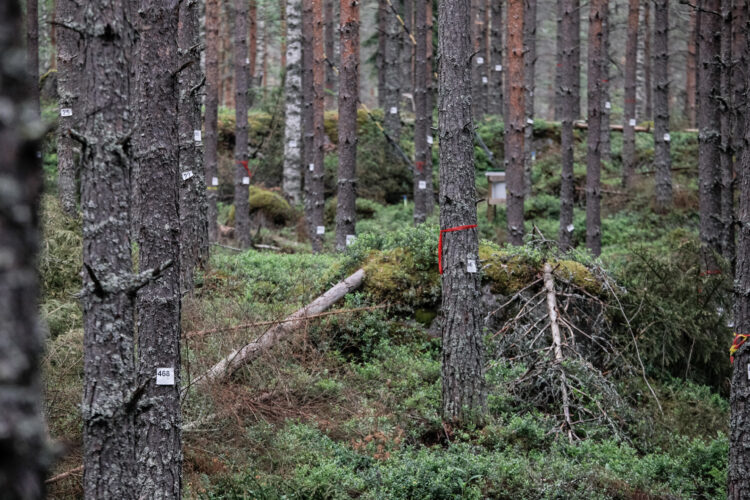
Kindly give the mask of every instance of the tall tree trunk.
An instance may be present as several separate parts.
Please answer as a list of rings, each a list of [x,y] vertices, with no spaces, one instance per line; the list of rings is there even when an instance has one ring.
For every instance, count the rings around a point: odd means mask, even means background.
[[[378,103],[379,107],[386,109],[385,101],[387,92],[386,87],[386,75],[385,66],[387,35],[387,17],[389,13],[386,0],[378,0],[377,15],[377,37],[378,43],[376,57],[376,64],[378,83]]]
[[[261,80],[265,76],[261,74],[259,79],[257,68],[259,31],[262,31],[262,26],[259,30],[258,13],[258,4],[257,0],[250,0],[249,5],[248,18],[249,28],[247,42],[247,58],[249,63],[248,72],[248,83],[250,88],[248,92],[248,107],[252,107],[255,100],[255,94],[254,87],[262,84]]]
[[[433,138],[432,134],[433,112],[435,97],[435,85],[433,63],[433,6],[432,1],[428,0],[426,4],[426,45],[425,106],[428,119],[428,141],[427,153],[425,159],[425,174],[428,190],[426,201],[426,217],[429,217],[434,212],[435,200],[434,191],[432,187],[433,171]]]
[[[732,65],[730,70],[732,86],[732,131],[734,155],[736,159],[742,158],[744,143],[744,135],[746,115],[745,111],[748,102],[746,94],[747,90],[748,64],[750,64],[746,47],[748,40],[747,36],[750,7],[747,2],[733,1],[732,24]]]
[[[262,42],[261,61],[262,69],[260,77],[255,79],[259,81],[258,85],[262,85],[263,93],[263,98],[267,100],[268,82],[268,68],[269,52],[268,48],[269,34],[269,23],[267,7],[261,4],[263,8],[261,9],[262,15],[261,21],[259,23],[259,30],[262,34]],[[250,105],[253,105],[253,99],[250,100]]]
[[[586,246],[596,256],[601,255],[601,221],[600,210],[601,190],[600,186],[601,164],[600,138],[601,132],[601,70],[603,54],[602,11],[603,7],[607,0],[590,0],[588,55],[588,123],[586,187]]]
[[[647,0],[643,5],[644,12],[643,23],[644,34],[643,47],[644,95],[645,93],[644,106],[644,115],[646,120],[650,121],[653,116],[653,97],[651,71],[652,65],[651,42],[651,24],[650,20],[651,2]]]
[[[40,110],[39,75],[39,41],[38,18],[39,14],[38,9],[38,0],[26,0],[26,52],[27,58],[26,62],[29,75],[30,97],[31,108],[37,117],[41,116]]]
[[[697,97],[697,16],[696,9],[690,6],[689,36],[687,46],[685,100],[685,114],[689,127],[695,127],[697,123],[696,101]]]
[[[581,77],[575,70],[574,59],[576,55],[575,45],[580,36],[575,19],[579,14],[576,4],[578,0],[560,0],[561,21],[560,26],[561,34],[560,41],[562,45],[557,51],[561,56],[560,64],[562,69],[560,86],[562,102],[561,116],[562,120],[561,133],[561,176],[559,245],[562,251],[566,251],[572,247],[575,188],[573,167],[574,161],[574,146],[573,123],[576,118],[576,104],[580,99],[575,82]]]
[[[287,32],[286,0],[279,0],[280,32],[280,68],[282,68],[284,79],[286,75],[285,70],[286,66]]]
[[[507,0],[507,63],[508,75],[506,79],[506,94],[508,98],[504,139],[505,168],[509,198],[507,204],[507,220],[509,239],[513,245],[522,245],[524,232],[524,163],[523,159],[524,145],[524,131],[526,123],[525,112],[524,59],[523,34],[524,17],[524,0]]]
[[[502,1],[490,0],[491,17],[490,40],[490,60],[488,63],[490,66],[489,77],[488,100],[488,114],[503,116],[503,28]]]
[[[623,125],[622,168],[622,185],[627,188],[631,187],[635,170],[635,136],[636,114],[636,69],[638,38],[639,4],[639,0],[629,0],[625,69],[624,75],[625,81]]]
[[[563,61],[565,56],[562,52],[563,42],[563,12],[564,4],[563,0],[556,0],[557,17],[556,22],[556,38],[555,59],[556,63],[554,85],[554,106],[553,117],[555,121],[562,121],[564,103],[563,105],[565,91],[564,91],[562,82],[563,78]]]
[[[217,130],[218,122],[219,90],[221,83],[219,68],[219,44],[220,0],[206,0],[206,19],[205,23],[206,51],[205,59],[206,73],[205,122],[204,152],[205,174],[205,182],[207,186],[207,206],[208,234],[210,242],[216,242],[218,238],[217,229],[217,198],[219,181],[218,176],[218,156],[217,152],[218,140]]]
[[[81,116],[81,103],[79,99],[81,90],[80,77],[84,60],[80,56],[82,40],[78,33],[71,29],[62,27],[60,31],[57,54],[58,62],[58,68],[57,72],[60,113],[57,131],[58,193],[63,211],[66,215],[76,216],[76,204],[77,194],[75,156],[76,150],[76,144],[69,134],[70,129],[76,128],[77,121]],[[57,10],[56,17],[62,26],[72,26],[81,20],[81,11],[73,0],[57,0]]]
[[[487,35],[485,20],[486,16],[485,13],[486,5],[484,0],[471,0],[472,18],[472,26],[471,28],[474,38],[472,74],[472,100],[474,117],[478,119],[482,117],[487,111],[487,97],[488,79],[486,53]]]
[[[698,111],[699,145],[698,158],[699,176],[700,234],[703,256],[702,271],[712,271],[718,268],[714,254],[722,254],[721,239],[722,230],[720,152],[720,93],[719,84],[721,79],[720,50],[721,19],[719,15],[721,4],[721,0],[700,0],[698,16]]]
[[[384,123],[385,130],[396,143],[400,140],[401,126],[400,112],[401,82],[401,74],[399,66],[399,57],[401,53],[401,46],[403,39],[401,35],[401,26],[395,13],[389,8],[386,13],[386,30],[387,35],[384,65],[385,76]],[[400,0],[393,0],[393,6],[397,12],[401,4]],[[391,155],[394,161],[398,161],[395,155]]]
[[[299,204],[302,200],[302,89],[302,54],[301,7],[301,0],[286,0],[287,24],[287,43],[285,87],[285,132],[283,178],[283,190],[286,197],[295,204]]]
[[[416,84],[414,91],[416,113],[414,133],[415,161],[413,190],[414,202],[414,223],[419,224],[425,222],[427,215],[427,200],[432,197],[432,182],[431,167],[428,171],[428,155],[431,155],[431,148],[428,142],[428,136],[430,132],[432,113],[427,107],[427,98],[428,70],[426,57],[427,53],[427,27],[426,10],[428,0],[415,0],[416,54],[415,78]]]
[[[721,70],[720,91],[721,99],[718,104],[720,108],[720,126],[721,136],[720,143],[721,207],[722,230],[721,237],[722,256],[728,263],[733,263],[735,255],[734,204],[734,154],[732,142],[732,85],[731,81],[732,55],[732,15],[731,0],[722,0],[721,5],[722,10],[721,14],[722,18],[720,41],[720,54],[722,66]]]
[[[132,163],[131,148],[121,146],[131,133],[134,125],[130,111],[130,60],[134,50],[135,22],[129,1],[113,0],[105,3],[92,1],[86,2],[84,19],[87,26],[103,26],[108,36],[83,37],[81,49],[83,72],[87,81],[80,94],[80,128],[88,143],[82,152],[81,196],[83,217],[83,260],[84,388],[82,408],[84,460],[83,490],[86,498],[137,499],[136,476],[134,412],[141,395],[136,391],[134,356],[134,291],[126,286],[133,269],[130,234],[130,174]]]
[[[240,248],[249,248],[251,244],[248,191],[250,182],[248,148],[248,106],[249,66],[252,58],[248,57],[247,36],[248,3],[244,0],[235,0],[234,11],[234,61],[235,75],[234,79],[235,87],[235,113],[234,178],[235,232]]]
[[[477,272],[478,258],[478,230],[470,227],[449,232],[444,231],[478,223],[475,200],[473,126],[471,102],[468,98],[471,94],[472,45],[470,24],[471,20],[469,0],[442,0],[439,4],[438,24],[439,28],[438,40],[440,57],[439,79],[440,189],[440,224],[443,240],[442,267],[444,271],[442,283],[442,397],[442,417],[446,421],[458,424],[481,421],[486,410],[486,395],[480,300],[480,278]],[[519,0],[511,0],[515,18],[520,23],[523,8]],[[521,90],[522,74],[519,67],[518,85]],[[519,29],[517,38],[520,45]]]
[[[179,187],[180,253],[180,276],[182,295],[193,291],[193,272],[195,268],[205,264],[208,257],[208,231],[206,191],[201,124],[201,101],[199,92],[203,78],[200,66],[199,9],[199,0],[183,0],[179,8],[178,45],[181,56],[179,60],[180,67],[187,64],[178,75],[179,96],[178,111],[179,159],[180,182]]]
[[[4,497],[33,500],[45,498],[44,480],[51,458],[46,442],[46,428],[43,417],[43,402],[40,363],[44,349],[44,335],[38,319],[38,274],[36,269],[39,244],[39,204],[43,186],[42,162],[36,153],[41,147],[41,136],[31,137],[28,131],[42,128],[41,123],[31,124],[23,109],[35,109],[35,81],[22,65],[5,63],[0,65],[0,102],[4,102],[4,119],[0,121],[0,142],[4,151],[0,156],[0,182],[4,188],[0,203],[0,284],[0,394],[0,428],[2,432],[0,443],[0,489]],[[13,54],[23,50],[21,5],[14,0],[7,0],[0,4],[0,55]]]
[[[403,17],[404,25],[402,30],[403,34],[401,61],[401,71],[402,105],[404,109],[411,109],[411,105],[412,101],[404,94],[409,93],[413,95],[414,88],[412,76],[413,74],[413,64],[415,49],[414,43],[412,42],[414,23],[414,0],[403,0]]]
[[[336,249],[342,252],[355,236],[356,210],[356,158],[357,136],[357,112],[359,89],[359,0],[340,0],[340,33],[341,69],[339,87],[339,145],[338,188],[336,222]]]
[[[325,102],[326,109],[332,109],[336,103],[335,94],[335,76],[333,66],[336,62],[334,47],[335,26],[334,21],[334,0],[324,0],[324,6],[325,45],[325,87],[326,91]]]
[[[140,498],[180,498],[182,469],[180,385],[180,243],[179,185],[195,180],[196,175],[184,181],[180,178],[179,140],[178,135],[179,83],[174,73],[180,64],[178,40],[178,9],[172,0],[141,0],[138,11],[140,19],[139,30],[143,35],[138,42],[136,78],[137,133],[135,137],[135,152],[139,163],[137,184],[141,206],[139,212],[139,264],[142,269],[158,269],[170,263],[157,280],[149,282],[137,292],[138,330],[138,362],[137,377],[144,404],[138,406],[135,418],[137,479],[135,484]],[[159,386],[159,371],[170,370],[172,384]]]
[[[523,34],[524,54],[525,109],[524,146],[524,192],[526,196],[531,196],[531,178],[532,162],[534,161],[533,150],[533,128],[535,83],[536,49],[537,0],[524,0],[524,30]]]
[[[572,58],[573,70],[573,74],[576,75],[573,81],[575,95],[580,97],[581,93],[581,76],[582,72],[581,61],[581,9],[580,0],[574,0],[573,8],[574,10],[573,20],[574,24],[572,31],[573,37],[572,43],[573,53]],[[576,120],[581,116],[581,104],[579,98],[573,102],[573,111]]]
[[[609,80],[610,76],[610,31],[611,25],[609,9],[609,1],[602,6],[602,26],[603,52],[601,70],[601,91],[602,103],[600,147],[601,151],[601,160],[603,164],[609,165],[611,162],[611,137],[610,125],[611,109],[610,84]]]
[[[668,43],[669,11],[668,0],[656,0],[654,6],[655,17],[654,22],[654,76],[655,80],[654,95],[654,139],[655,193],[657,210],[664,212],[672,205],[672,189],[669,125],[670,118],[669,109],[669,47]]]

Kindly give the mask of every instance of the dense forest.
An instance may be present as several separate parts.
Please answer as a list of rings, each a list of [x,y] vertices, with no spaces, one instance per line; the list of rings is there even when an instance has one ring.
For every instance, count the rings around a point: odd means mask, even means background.
[[[711,498],[750,499],[750,210],[750,4],[741,0],[0,0],[0,499],[194,499],[654,499]]]

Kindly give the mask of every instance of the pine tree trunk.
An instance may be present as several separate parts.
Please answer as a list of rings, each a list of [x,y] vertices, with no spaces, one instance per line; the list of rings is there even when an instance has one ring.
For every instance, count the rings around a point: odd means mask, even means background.
[[[326,109],[332,109],[335,105],[336,101],[335,96],[335,76],[333,66],[336,61],[334,47],[335,26],[334,21],[334,0],[324,0],[324,6],[325,43],[325,87],[326,91],[325,100],[325,105]]]
[[[654,6],[655,15],[654,22],[654,76],[655,80],[654,95],[654,147],[655,191],[656,205],[659,211],[665,212],[672,205],[672,188],[669,125],[670,118],[669,107],[669,84],[670,78],[668,69],[669,59],[668,31],[669,21],[669,9],[668,0],[656,0]]]
[[[586,246],[596,256],[601,255],[601,219],[600,212],[601,190],[600,184],[601,166],[600,136],[601,132],[601,70],[603,54],[602,9],[607,0],[590,0],[588,55],[588,125],[586,187]]]
[[[339,87],[339,145],[338,188],[336,222],[336,249],[342,252],[355,235],[356,213],[356,159],[357,137],[357,113],[359,90],[359,0],[340,0],[340,49],[341,69]]]
[[[0,182],[4,188],[0,203],[0,329],[0,425],[3,434],[0,443],[0,488],[3,498],[37,500],[45,499],[44,480],[52,457],[47,447],[47,432],[43,416],[43,400],[40,364],[44,349],[44,334],[38,319],[38,286],[37,257],[39,246],[39,204],[44,182],[41,159],[35,153],[41,149],[41,137],[30,137],[31,121],[23,113],[23,109],[33,109],[38,102],[34,77],[21,64],[0,64],[0,100],[4,107],[4,118],[0,122],[0,142],[4,150],[0,157]],[[19,53],[23,50],[21,5],[14,0],[6,0],[0,4],[0,55]],[[36,123],[39,130],[42,123]]]
[[[414,25],[413,21],[414,17],[414,2],[417,0],[402,0],[403,6],[403,15],[404,27],[402,28],[403,42],[402,40],[401,69],[402,107],[406,110],[410,110],[412,106],[412,102],[406,94],[412,94],[413,99],[414,86],[412,77],[413,75],[413,66],[415,47],[412,41],[413,31]]]
[[[430,144],[432,137],[433,112],[435,97],[435,82],[434,78],[435,72],[433,68],[433,6],[432,2],[428,0],[426,3],[426,53],[425,96],[428,133],[428,142],[427,153],[425,159],[425,174],[428,190],[428,194],[426,198],[426,217],[431,216],[434,210],[435,204],[435,198],[433,186],[433,144]]]
[[[38,0],[26,0],[26,62],[29,75],[30,99],[31,108],[37,117],[41,116],[40,110],[39,83],[39,41],[38,18],[39,14],[38,9]]]
[[[135,387],[134,342],[134,294],[125,285],[132,271],[130,228],[130,173],[133,162],[130,149],[120,145],[131,133],[134,125],[130,111],[130,59],[133,54],[135,33],[131,7],[125,0],[113,0],[106,3],[90,1],[85,4],[87,23],[106,27],[107,36],[82,38],[81,53],[84,77],[89,84],[81,86],[80,105],[80,128],[90,144],[82,152],[81,201],[83,216],[83,282],[86,292],[83,297],[84,351],[84,392],[82,403],[84,471],[83,486],[85,498],[137,499],[136,478],[134,411],[140,399]]]
[[[486,410],[486,395],[480,299],[480,277],[477,272],[478,260],[478,233],[475,227],[443,233],[442,328],[442,419],[457,424],[481,421]],[[442,0],[439,4],[438,22],[439,26],[438,42],[441,59],[439,74],[440,194],[440,227],[444,230],[477,223],[475,198],[473,128],[471,101],[472,42],[470,24],[471,20],[469,0]],[[518,0],[514,7],[516,21],[520,22],[523,7]],[[519,29],[517,38],[520,45]]]
[[[235,115],[234,178],[235,234],[240,248],[249,248],[251,243],[248,190],[251,181],[249,171],[248,154],[248,108],[249,66],[252,59],[248,57],[247,36],[248,3],[244,0],[235,0],[234,11],[234,50]]]
[[[506,80],[506,95],[508,99],[505,127],[504,141],[505,167],[508,193],[507,210],[507,218],[509,241],[514,245],[522,245],[524,232],[524,163],[523,159],[524,145],[524,131],[526,123],[525,112],[524,62],[523,31],[524,0],[508,0],[507,5],[507,64],[508,74]]]
[[[474,38],[472,73],[472,97],[473,111],[475,119],[481,118],[487,111],[487,99],[488,77],[487,69],[488,65],[486,58],[486,45],[487,41],[485,19],[485,0],[471,0],[472,18],[472,26],[471,28]]]
[[[385,101],[387,92],[386,85],[385,59],[386,55],[387,33],[387,24],[388,8],[386,0],[378,0],[377,17],[377,37],[378,43],[376,57],[376,66],[378,82],[378,104],[382,109],[386,109]]]
[[[193,272],[196,267],[202,267],[208,260],[208,234],[206,190],[201,123],[201,101],[199,93],[203,76],[200,66],[199,9],[199,0],[182,0],[179,10],[178,43],[180,54],[180,67],[187,64],[177,76],[179,89],[178,118],[180,183],[179,188],[180,248],[180,276],[182,294],[191,293],[193,289]]]
[[[643,5],[644,12],[643,23],[644,34],[643,47],[644,95],[645,93],[644,108],[644,116],[647,121],[652,120],[653,114],[653,97],[651,71],[652,65],[651,42],[651,24],[650,20],[651,2],[647,0]]]
[[[731,79],[732,43],[732,17],[731,0],[722,0],[721,5],[722,10],[720,54],[722,64],[720,82],[720,94],[723,98],[718,104],[720,108],[720,130],[721,134],[720,157],[721,192],[721,213],[722,227],[721,238],[722,256],[729,263],[734,263],[735,251],[734,208],[734,163],[733,156],[731,119],[732,113],[732,88]]]
[[[554,85],[554,113],[553,117],[555,121],[562,121],[563,113],[563,105],[565,91],[562,84],[563,76],[563,61],[565,56],[562,52],[563,42],[563,18],[564,0],[556,0],[557,17],[556,22],[556,34],[555,59],[556,63]]]
[[[416,84],[414,91],[416,113],[414,131],[415,162],[413,190],[414,202],[414,225],[422,223],[426,220],[428,198],[432,198],[432,182],[431,167],[428,171],[428,155],[431,155],[431,147],[428,143],[428,136],[431,135],[430,129],[432,114],[427,107],[427,89],[428,77],[426,54],[427,56],[427,32],[426,5],[429,0],[415,0],[416,54],[415,78]]]
[[[536,46],[537,1],[533,0],[524,0],[524,31],[523,35],[524,53],[525,110],[524,145],[524,192],[526,196],[530,196],[532,187],[531,182],[531,174],[533,158],[532,153],[534,148],[533,139],[534,100],[535,86]]]
[[[562,251],[566,251],[572,247],[574,207],[575,192],[573,166],[574,162],[574,147],[573,122],[578,117],[575,113],[576,103],[580,100],[575,83],[581,76],[575,72],[574,58],[575,54],[575,46],[580,35],[577,31],[577,25],[575,19],[579,14],[576,5],[576,0],[560,0],[561,21],[559,25],[561,33],[560,40],[561,46],[557,51],[561,56],[560,64],[562,69],[561,76],[561,172],[559,245]]]
[[[734,155],[736,159],[742,158],[744,146],[745,110],[748,102],[746,94],[747,90],[748,65],[750,63],[746,49],[750,5],[746,2],[736,1],[733,3],[732,22],[732,65],[730,70],[732,89],[732,131]]]
[[[697,123],[696,101],[697,97],[697,18],[696,9],[690,7],[689,35],[687,47],[686,69],[685,114],[689,127],[695,127]]]
[[[142,390],[142,404],[138,405],[135,419],[137,479],[138,498],[180,498],[182,465],[180,391],[180,239],[179,186],[195,180],[196,175],[183,182],[180,172],[178,122],[179,96],[175,89],[179,87],[179,77],[173,74],[180,64],[178,40],[179,11],[172,0],[141,0],[139,8],[140,32],[148,31],[148,35],[140,38],[137,50],[136,79],[137,131],[134,147],[139,164],[137,182],[140,203],[139,232],[139,265],[141,269],[157,269],[171,262],[158,279],[148,283],[137,292],[138,330],[138,381]],[[174,380],[172,385],[158,385],[158,370],[170,369]]]
[[[76,203],[77,195],[75,158],[76,150],[76,144],[69,134],[69,130],[76,128],[76,122],[81,116],[81,106],[84,104],[79,102],[79,92],[81,92],[80,79],[82,72],[83,59],[80,55],[80,50],[81,37],[75,31],[63,27],[60,31],[57,51],[58,65],[57,77],[60,109],[57,132],[58,186],[58,193],[63,211],[67,216],[77,216]],[[56,17],[62,25],[74,25],[78,20],[80,11],[73,0],[57,0],[57,10]]]
[[[257,73],[258,45],[258,34],[263,28],[259,27],[258,16],[258,4],[256,0],[249,0],[248,23],[247,56],[249,60],[248,75],[248,108],[253,106],[255,99],[255,94],[254,87],[261,85],[264,75],[261,74],[259,79]],[[261,54],[261,62],[263,55]]]
[[[302,63],[301,0],[286,0],[287,24],[287,42],[285,88],[285,132],[283,178],[283,191],[288,200],[298,205],[302,200],[302,109]]]
[[[721,79],[720,50],[721,18],[714,13],[720,12],[721,0],[700,0],[698,18],[698,108],[699,148],[698,157],[699,175],[700,235],[703,251],[702,271],[711,271],[717,269],[715,254],[721,254],[722,214],[721,207],[720,134],[719,84]]]
[[[638,36],[639,6],[639,0],[629,0],[625,70],[624,75],[625,81],[623,125],[623,139],[622,154],[623,172],[622,183],[624,187],[631,188],[635,171],[635,136],[636,114],[636,71]]]
[[[283,78],[285,78],[286,58],[287,40],[286,36],[287,32],[286,0],[279,0],[280,31],[281,38],[280,43],[280,67],[283,71]]]
[[[610,78],[610,31],[611,25],[609,4],[607,1],[602,7],[602,22],[603,53],[601,69],[601,89],[602,103],[600,147],[602,164],[611,165],[611,134],[610,127],[611,123]]]
[[[216,242],[218,238],[217,226],[218,167],[218,156],[217,152],[218,142],[218,117],[219,91],[221,84],[219,68],[219,44],[220,0],[206,0],[206,19],[205,23],[206,51],[205,59],[206,73],[205,122],[204,152],[205,174],[205,182],[207,186],[207,213],[209,241]]]
[[[491,17],[490,40],[490,58],[488,100],[488,114],[503,116],[503,27],[502,2],[497,0],[490,0]]]
[[[576,76],[573,81],[575,95],[580,97],[581,93],[581,76],[582,72],[581,61],[581,9],[580,0],[575,0],[573,5],[574,11],[573,20],[574,24],[572,32],[573,34],[573,41],[572,45],[573,51],[572,60],[573,68],[573,72]],[[573,111],[576,120],[581,116],[581,104],[579,98],[573,102],[574,107]]]
[[[384,69],[385,73],[384,124],[385,130],[394,141],[398,143],[400,139],[401,127],[400,110],[401,84],[400,59],[402,39],[401,32],[402,28],[395,13],[387,7],[386,16],[386,31],[387,37],[385,47]],[[394,0],[393,5],[397,12],[401,4],[400,0]],[[393,160],[397,161],[396,156],[392,155]]]

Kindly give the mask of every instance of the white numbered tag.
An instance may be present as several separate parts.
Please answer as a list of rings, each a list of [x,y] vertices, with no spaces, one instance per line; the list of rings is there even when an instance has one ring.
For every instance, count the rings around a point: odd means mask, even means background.
[[[482,82],[483,84],[487,84],[488,82],[488,78],[484,76],[482,78]]]
[[[346,246],[349,246],[354,243],[356,239],[356,235],[351,234],[347,234],[349,235],[346,235]]]
[[[418,184],[418,188],[421,190],[425,190],[426,188],[426,181],[419,181]]]
[[[569,233],[574,231],[575,228],[573,224],[568,224],[570,225],[566,226],[566,229]]]
[[[242,184],[245,185],[249,185],[250,183],[250,178],[246,176],[245,175],[242,179]]]
[[[194,135],[193,135],[195,143],[196,142],[201,142],[202,138],[201,134],[201,130],[194,130]]]
[[[219,181],[218,177],[212,177],[211,181],[211,185],[213,186],[217,186],[219,185]]]
[[[533,119],[529,118],[527,120],[527,124],[532,125],[533,125],[534,122]]]
[[[249,64],[250,63],[250,59],[248,58],[245,59],[245,64]]]
[[[634,126],[632,127],[636,126],[636,120],[634,119],[630,119],[629,122],[629,126]]]
[[[605,109],[611,109],[611,102],[607,101],[606,103],[605,101]]]
[[[288,143],[289,147],[292,148],[296,148],[297,146],[297,145],[296,141],[292,140],[291,139]]]
[[[530,156],[531,162],[535,162],[536,158],[536,152],[534,151],[531,152],[531,158]]]
[[[175,385],[174,374],[174,368],[157,368],[156,373],[156,385]]]
[[[315,168],[314,164],[310,163],[312,164],[309,164],[309,171],[313,172]]]
[[[71,108],[62,108],[60,111],[60,115],[63,117],[67,117],[72,116],[73,113]]]
[[[748,380],[750,380],[750,365],[749,363],[747,368],[748,374]]]
[[[398,111],[397,107],[391,107],[390,110],[390,114],[397,114],[398,112]]]
[[[671,138],[669,133],[665,133],[663,137],[663,140],[666,142],[670,142]]]
[[[476,261],[473,259],[468,259],[467,262],[467,272],[470,273],[475,273],[477,272],[477,268]]]
[[[427,143],[430,145],[432,145],[434,142],[433,136],[429,135],[427,137]]]
[[[500,72],[502,71],[502,65],[498,64],[499,65],[495,65],[495,71]]]
[[[316,233],[317,235],[321,235],[325,234],[325,227],[323,226],[317,226],[316,229]]]
[[[193,176],[193,172],[191,171],[187,171],[182,173],[182,179],[185,180],[186,180],[192,177]]]
[[[477,63],[477,65],[482,65],[484,62],[484,58],[482,57],[477,57],[476,61]]]

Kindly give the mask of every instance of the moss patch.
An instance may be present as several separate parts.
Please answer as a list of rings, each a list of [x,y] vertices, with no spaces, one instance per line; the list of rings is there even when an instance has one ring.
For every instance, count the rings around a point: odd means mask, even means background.
[[[404,248],[396,248],[390,250],[374,251],[370,253],[363,266],[366,271],[364,288],[376,301],[393,303],[413,308],[420,307],[431,308],[437,305],[440,295],[440,279],[436,269],[421,271],[417,268],[413,254]]]
[[[570,260],[564,260],[552,263],[555,275],[574,284],[584,290],[594,295],[598,295],[602,293],[603,289],[601,283],[586,266],[578,262]]]
[[[535,279],[541,270],[540,266],[536,262],[521,255],[513,255],[492,245],[482,243],[479,248],[479,256],[482,266],[485,280],[491,283],[492,292],[506,295],[514,293],[522,289]]]
[[[251,215],[259,213],[266,217],[267,220],[279,225],[285,225],[296,220],[296,213],[286,200],[277,192],[269,190],[256,186],[249,186],[249,211]],[[235,208],[233,204],[229,209],[227,220],[228,225],[233,226],[235,219]]]

